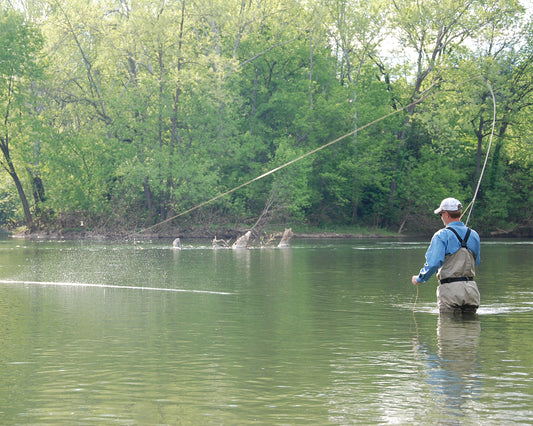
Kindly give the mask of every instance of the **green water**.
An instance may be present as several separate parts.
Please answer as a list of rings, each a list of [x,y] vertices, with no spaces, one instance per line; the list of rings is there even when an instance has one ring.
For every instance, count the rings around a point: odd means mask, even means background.
[[[139,249],[127,243],[69,242],[35,242],[8,239],[0,240],[0,424],[40,424],[203,425],[218,424],[447,424],[533,424],[533,287],[533,241],[484,241],[477,277],[483,301],[477,318],[460,320],[439,316],[436,308],[435,279],[419,287],[419,295],[409,279],[422,265],[427,242],[368,240],[295,240],[290,249],[213,250],[206,242],[192,242],[181,251],[173,250],[170,241],[142,242]]]

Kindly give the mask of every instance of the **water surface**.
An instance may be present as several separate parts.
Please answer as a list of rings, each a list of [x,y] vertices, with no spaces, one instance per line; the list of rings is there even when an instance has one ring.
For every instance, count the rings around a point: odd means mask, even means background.
[[[532,241],[484,241],[477,279],[483,299],[477,317],[464,319],[440,316],[436,308],[436,279],[415,289],[409,279],[422,265],[427,242],[370,240],[295,240],[289,249],[214,250],[200,242],[185,243],[182,250],[173,250],[170,241],[143,242],[136,248],[130,243],[66,242],[35,242],[8,239],[0,241],[0,424],[318,424],[531,424],[533,405],[533,288]]]

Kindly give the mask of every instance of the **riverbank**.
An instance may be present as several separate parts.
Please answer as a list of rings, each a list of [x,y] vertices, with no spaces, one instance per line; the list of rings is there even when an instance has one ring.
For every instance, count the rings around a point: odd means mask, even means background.
[[[50,231],[44,230],[32,232],[15,231],[6,233],[12,238],[35,240],[100,240],[104,241],[125,240],[139,241],[144,240],[170,239],[179,238],[183,240],[192,239],[206,239],[211,240],[215,238],[230,241],[234,241],[247,232],[250,228],[240,227],[235,228],[201,229],[189,229],[185,230],[173,229],[155,232],[91,230],[83,229]],[[302,229],[293,228],[294,238],[313,239],[341,239],[406,237],[407,236],[382,229],[361,229],[357,228],[329,229],[309,228]],[[281,225],[261,232],[262,237],[280,238],[285,228]]]
[[[183,229],[171,228],[156,231],[136,230],[110,230],[79,228],[74,229],[42,230],[31,232],[20,229],[9,232],[5,231],[6,235],[12,238],[35,240],[96,240],[105,241],[124,240],[135,241],[179,238],[183,240],[192,239],[202,239],[211,240],[215,238],[230,241],[234,241],[251,229],[244,226],[208,228],[203,227]],[[421,229],[417,232],[406,232],[400,233],[381,228],[343,227],[333,228],[326,228],[303,226],[295,226],[291,228],[294,234],[293,238],[310,239],[354,239],[369,238],[373,239],[390,238],[430,238],[437,229]],[[533,229],[527,225],[506,230],[498,229],[486,232],[479,232],[482,238],[533,238]],[[272,225],[261,232],[260,236],[264,238],[275,238],[280,237],[285,229],[283,225]]]

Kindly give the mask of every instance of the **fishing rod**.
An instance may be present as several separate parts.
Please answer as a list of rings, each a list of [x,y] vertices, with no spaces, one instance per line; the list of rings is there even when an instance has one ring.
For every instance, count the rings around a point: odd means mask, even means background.
[[[400,112],[425,100],[431,94],[430,91],[437,83],[436,81],[426,90],[422,93],[420,98],[406,105],[383,116],[333,140],[314,149],[267,172],[216,196],[191,208],[146,228],[142,229],[139,233],[143,233],[154,228],[200,208],[255,182],[264,178],[315,153],[324,149],[377,123]]]

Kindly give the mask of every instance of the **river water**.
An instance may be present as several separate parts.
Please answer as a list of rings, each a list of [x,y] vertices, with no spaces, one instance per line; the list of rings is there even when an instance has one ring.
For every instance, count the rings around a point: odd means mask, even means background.
[[[146,241],[135,247],[130,243],[25,241],[6,238],[0,241],[0,424],[103,424],[116,425],[315,424],[419,424],[470,425],[533,424],[533,255],[533,241],[482,241],[482,262],[476,273],[483,303],[475,318],[456,318],[438,315],[435,296],[436,278],[416,289],[409,280],[423,264],[427,241],[349,240],[294,240],[291,249],[214,250],[204,242],[185,242],[183,250],[173,250],[170,241]]]

